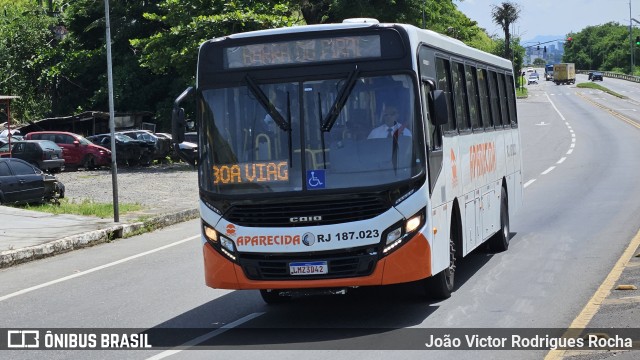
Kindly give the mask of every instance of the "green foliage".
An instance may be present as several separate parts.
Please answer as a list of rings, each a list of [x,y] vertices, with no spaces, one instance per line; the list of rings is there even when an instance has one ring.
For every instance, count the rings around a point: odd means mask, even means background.
[[[519,43],[521,38],[511,38],[511,46],[510,46],[513,57],[511,60],[512,62],[514,73],[517,74],[521,73],[521,69],[523,68],[523,61],[526,51],[524,47]],[[496,46],[492,52],[494,55],[501,56],[505,53],[505,43],[504,39],[495,39]]]
[[[55,214],[72,214],[88,216],[95,216],[101,218],[106,218],[113,217],[114,213],[113,208],[113,204],[109,203],[96,203],[89,200],[74,201],[65,198],[60,200],[60,204],[49,203],[33,205],[26,205],[25,208],[31,210]],[[143,207],[139,204],[121,203],[123,204],[118,204],[119,213],[124,214],[130,212],[141,210]]]
[[[288,6],[274,1],[262,1],[257,3],[250,0],[237,0],[233,1],[215,0],[207,0],[196,2],[189,0],[165,0],[158,5],[155,11],[145,12],[143,16],[145,20],[155,24],[157,30],[148,37],[140,36],[130,39],[130,44],[137,50],[141,51],[140,64],[157,74],[166,74],[174,71],[181,79],[193,82],[198,49],[201,43],[212,38],[230,35],[239,32],[289,26],[299,23]]]
[[[516,86],[516,97],[519,98],[524,98],[528,97],[528,90],[526,87],[522,87],[518,86],[517,88]]]
[[[571,62],[575,63],[577,69],[586,69],[607,71],[615,68],[622,69],[626,72],[630,71],[630,50],[629,27],[615,22],[610,22],[605,24],[596,26],[589,26],[577,33],[571,33],[566,36],[572,38],[571,42],[565,42],[564,51],[563,62]],[[640,34],[636,28],[632,36],[633,39]],[[634,51],[638,54],[634,44]]]
[[[20,96],[19,100],[12,102],[11,107],[12,121],[21,122],[35,118],[40,118],[49,113],[51,101],[49,94],[53,84],[46,70],[55,62],[55,53],[54,48],[55,42],[52,30],[55,23],[52,18],[43,15],[41,9],[31,2],[19,1],[0,3],[0,9],[3,15],[0,19],[0,94]],[[0,122],[6,121],[6,114],[3,113]]]
[[[500,6],[496,5],[492,5],[491,15],[494,23],[498,24],[503,29],[505,36],[505,42],[506,46],[504,50],[504,57],[508,59],[512,59],[511,47],[510,49],[511,42],[510,25],[519,19],[520,9],[517,4],[506,1],[507,2],[502,2]]]
[[[76,0],[66,7],[64,17],[69,33],[60,46],[62,61],[52,70],[61,77],[58,86],[60,93],[64,94],[54,111],[59,114],[72,114],[79,111],[88,110],[108,111],[107,62],[105,41],[106,37],[104,2],[93,0]],[[140,53],[131,47],[129,41],[132,37],[150,35],[160,30],[153,22],[147,21],[142,17],[144,12],[153,10],[156,6],[147,1],[143,2],[130,2],[110,1],[110,17],[115,109],[119,112],[154,111],[159,103],[168,98],[167,89],[172,83],[171,78],[162,78],[139,66]]]
[[[583,83],[580,83],[576,85],[576,87],[581,88],[586,88],[599,90],[607,93],[614,96],[622,99],[626,99],[627,97],[611,90],[599,84],[596,84],[592,82],[587,82]]]
[[[533,62],[533,65],[536,66],[542,67],[545,66],[546,63],[544,59],[540,58],[536,58]]]
[[[291,5],[303,15],[305,24],[338,23],[348,18],[359,18],[363,17],[374,18],[381,22],[398,23],[405,23],[432,30],[458,39],[473,46],[478,45],[482,50],[492,48],[489,38],[483,30],[478,27],[476,22],[471,20],[458,10],[453,0],[318,0],[314,1],[306,0],[291,0]]]
[[[495,50],[498,45],[497,41],[491,38],[483,31],[479,31],[467,41],[464,42],[470,46],[481,50],[486,52],[495,54]]]
[[[198,48],[206,40],[240,32],[305,24],[337,22],[354,17],[374,17],[383,22],[397,22],[408,23],[454,37],[476,48],[495,53],[500,44],[458,10],[453,0],[197,0],[119,1],[111,0],[110,16],[115,108],[117,112],[152,111],[159,122],[158,130],[168,130],[173,100],[184,88],[194,83]],[[0,8],[8,14],[0,19],[0,94],[21,96],[12,105],[12,118],[24,121],[56,116],[68,116],[83,111],[108,111],[104,0],[53,0],[53,13],[40,7],[37,0],[0,0]],[[53,29],[62,25],[67,31],[65,38],[56,38]],[[49,1],[42,1],[45,8]]]

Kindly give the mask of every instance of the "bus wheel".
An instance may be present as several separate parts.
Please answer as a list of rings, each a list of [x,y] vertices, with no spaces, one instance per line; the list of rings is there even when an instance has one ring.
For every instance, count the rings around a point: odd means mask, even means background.
[[[425,284],[427,296],[433,299],[440,300],[449,298],[453,290],[455,283],[456,257],[456,245],[458,244],[457,240],[460,239],[461,233],[460,235],[461,228],[457,220],[452,223],[452,227],[450,233],[449,250],[450,259],[448,267],[439,273],[429,278],[425,279]]]
[[[500,229],[489,241],[489,246],[492,251],[497,252],[502,252],[507,250],[509,245],[510,235],[509,217],[508,208],[508,202],[507,193],[504,187],[502,187],[501,195],[500,218]]]
[[[277,304],[286,302],[290,300],[292,298],[289,296],[284,296],[280,295],[278,290],[260,290],[260,294],[264,302],[268,304]]]

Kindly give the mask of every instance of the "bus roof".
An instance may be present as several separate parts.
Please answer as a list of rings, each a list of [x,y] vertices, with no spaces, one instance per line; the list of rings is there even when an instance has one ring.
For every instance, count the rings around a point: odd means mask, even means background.
[[[501,57],[478,50],[465,44],[461,41],[433,31],[425,29],[421,29],[412,25],[395,23],[378,23],[369,19],[348,19],[342,23],[307,25],[295,26],[253,31],[234,34],[219,38],[213,39],[211,41],[219,41],[226,38],[235,39],[276,35],[293,34],[297,33],[314,32],[355,29],[362,28],[384,28],[399,27],[405,30],[414,44],[424,43],[440,49],[504,68],[510,69],[512,65],[510,61]]]

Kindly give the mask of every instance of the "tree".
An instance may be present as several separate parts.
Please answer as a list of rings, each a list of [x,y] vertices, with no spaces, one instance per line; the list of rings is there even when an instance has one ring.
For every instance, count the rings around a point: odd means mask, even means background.
[[[492,10],[492,17],[493,21],[503,29],[505,36],[505,48],[504,57],[511,60],[512,59],[510,45],[511,40],[510,27],[512,23],[516,22],[519,17],[520,11],[521,11],[518,5],[510,2],[502,2],[501,6],[493,5]]]
[[[15,95],[21,97],[16,101],[12,102],[12,119],[21,122],[40,118],[50,113],[51,95],[55,85],[48,71],[55,59],[55,37],[52,31],[57,22],[46,14],[34,1],[15,1],[11,2],[2,0],[0,4],[0,9],[4,15],[0,17],[0,94],[5,95]],[[4,119],[0,118],[0,122],[5,121],[6,115]]]
[[[157,2],[157,5],[148,9],[142,15],[143,21],[153,24],[154,32],[133,34],[127,39],[127,45],[135,54],[140,67],[160,79],[168,79],[169,83],[162,87],[165,97],[156,106],[156,117],[168,125],[173,100],[185,88],[195,82],[196,65],[199,46],[205,41],[213,38],[227,36],[235,33],[301,24],[301,19],[284,1],[264,0],[260,1],[248,0],[203,0],[195,2],[191,0],[166,0]]]
[[[533,62],[533,65],[536,66],[544,66],[546,63],[544,59],[540,58],[536,58]]]
[[[587,27],[577,33],[573,33],[567,34],[567,38],[571,37],[572,40],[565,42],[564,49],[563,61],[576,63],[576,69],[584,69],[626,72],[630,71],[630,57],[629,34],[628,26],[622,25],[616,22],[610,22],[602,25]],[[637,29],[634,29],[633,39],[638,35]]]
[[[239,32],[307,24],[337,22],[353,17],[373,17],[383,22],[408,23],[444,34],[486,51],[493,51],[497,44],[476,23],[457,10],[454,0],[177,0],[138,1],[110,1],[115,106],[117,112],[152,111],[160,122],[160,128],[167,129],[173,100],[185,87],[194,83],[197,57],[199,45],[206,40]],[[0,11],[5,11],[6,16],[0,18],[0,93],[22,97],[12,107],[13,117],[32,120],[53,116],[65,116],[88,110],[108,111],[104,10],[104,2],[100,0],[53,0],[50,12],[48,0],[0,0]],[[57,38],[54,29],[66,29],[66,36]]]
[[[305,24],[339,23],[348,18],[359,18],[363,17],[374,18],[381,22],[400,23],[406,23],[438,32],[455,38],[467,43],[472,42],[485,46],[489,38],[483,30],[478,27],[476,22],[471,20],[458,10],[453,0],[305,0],[290,0],[291,6],[299,10],[303,16]]]
[[[521,73],[521,69],[523,68],[524,57],[526,52],[525,48],[520,44],[520,38],[516,37],[511,39],[510,47],[512,54],[512,64],[514,73],[517,74]],[[495,55],[500,56],[505,53],[505,44],[504,39],[494,39],[496,46],[492,53]]]
[[[89,110],[108,111],[107,66],[106,54],[104,2],[95,0],[74,0],[64,9],[63,20],[68,30],[68,34],[60,44],[60,61],[52,70],[60,79],[58,90],[60,94],[60,101],[53,110],[57,115],[66,115]],[[147,69],[140,67],[139,62],[140,53],[128,43],[132,37],[150,35],[158,31],[155,24],[143,18],[143,13],[151,10],[156,6],[151,1],[110,1],[110,8],[112,51],[115,107],[117,112],[156,111],[156,105],[167,97],[167,88],[172,82],[172,78],[163,78],[152,73]]]

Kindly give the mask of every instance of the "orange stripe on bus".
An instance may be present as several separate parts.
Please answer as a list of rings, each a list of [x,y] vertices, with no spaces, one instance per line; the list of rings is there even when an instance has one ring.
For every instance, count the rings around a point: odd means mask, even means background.
[[[421,279],[431,275],[431,254],[428,242],[424,235],[418,234],[403,246],[377,263],[374,271],[370,276],[335,279],[307,280],[294,280],[258,281],[248,279],[239,265],[233,263],[222,256],[208,244],[203,245],[205,280],[208,287],[223,289],[290,289],[361,286],[373,286],[409,282]]]

